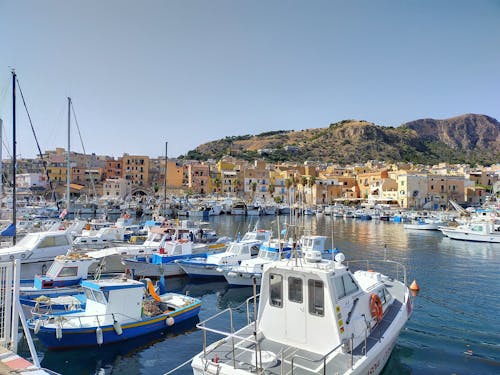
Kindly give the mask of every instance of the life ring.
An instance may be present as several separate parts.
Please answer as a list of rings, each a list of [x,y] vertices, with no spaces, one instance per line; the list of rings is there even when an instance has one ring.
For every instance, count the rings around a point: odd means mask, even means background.
[[[371,295],[370,304],[370,309],[372,317],[376,318],[377,322],[381,322],[383,315],[383,309],[381,300],[378,294],[373,294]]]

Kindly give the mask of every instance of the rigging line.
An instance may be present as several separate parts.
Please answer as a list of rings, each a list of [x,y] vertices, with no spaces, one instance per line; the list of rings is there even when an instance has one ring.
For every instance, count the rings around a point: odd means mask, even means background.
[[[75,122],[79,136],[83,151],[84,155],[85,156],[86,156],[86,152],[82,136],[80,130],[79,124],[77,119],[76,114],[74,107],[73,101],[71,101],[71,108]],[[96,191],[93,178],[91,172],[89,175],[91,183],[94,199],[96,196]],[[87,167],[90,169],[90,161],[86,158]]]
[[[55,191],[53,187],[52,182],[50,178],[47,166],[47,163],[43,156],[37,137],[32,121],[26,102],[23,94],[19,80],[16,77],[16,80],[23,103],[24,107],[26,111],[31,128],[34,136],[35,140],[39,153],[40,158],[42,161],[43,166],[47,179],[49,183],[50,190],[52,194],[52,198],[55,202]]]

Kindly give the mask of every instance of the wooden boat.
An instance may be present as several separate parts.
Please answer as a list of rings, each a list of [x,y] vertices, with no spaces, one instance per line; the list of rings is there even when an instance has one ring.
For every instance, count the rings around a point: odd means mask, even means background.
[[[28,324],[30,328],[44,345],[49,349],[65,349],[89,346],[95,346],[116,343],[160,330],[167,329],[181,322],[196,318],[201,306],[201,301],[191,297],[175,293],[169,293],[157,295],[151,282],[144,283],[124,278],[83,281],[82,286],[87,298],[85,311],[69,312],[58,314],[40,314],[29,320]]]

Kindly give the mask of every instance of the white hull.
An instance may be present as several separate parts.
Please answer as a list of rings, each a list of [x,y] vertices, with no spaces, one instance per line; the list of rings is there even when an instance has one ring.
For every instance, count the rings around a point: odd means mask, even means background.
[[[150,263],[133,261],[129,260],[124,260],[126,267],[130,269],[135,278],[136,276],[151,277],[159,277],[163,276],[167,277],[180,276],[185,274],[181,267],[177,264],[173,262],[165,264],[154,264]]]
[[[212,264],[195,266],[183,263],[185,264],[179,264],[180,268],[182,268],[183,272],[187,274],[189,277],[208,278],[219,277],[223,277],[223,272],[218,271],[219,265]]]
[[[414,224],[406,223],[408,224],[404,224],[404,229],[419,230],[439,230],[439,228],[440,224],[430,224],[426,223],[422,224]]]
[[[453,229],[448,229],[440,228],[441,232],[448,237],[454,239],[459,240],[479,242],[500,243],[500,234],[479,234],[471,233],[467,232],[457,231]]]
[[[261,274],[245,272],[229,271],[231,272],[224,272],[224,276],[229,285],[236,286],[252,286],[254,277],[256,281],[256,285],[260,285],[261,281]]]

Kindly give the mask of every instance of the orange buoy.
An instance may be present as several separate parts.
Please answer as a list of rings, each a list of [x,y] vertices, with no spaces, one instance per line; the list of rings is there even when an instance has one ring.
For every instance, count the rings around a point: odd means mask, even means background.
[[[420,289],[416,281],[416,279],[414,279],[409,288],[410,290],[415,291],[419,291]]]

